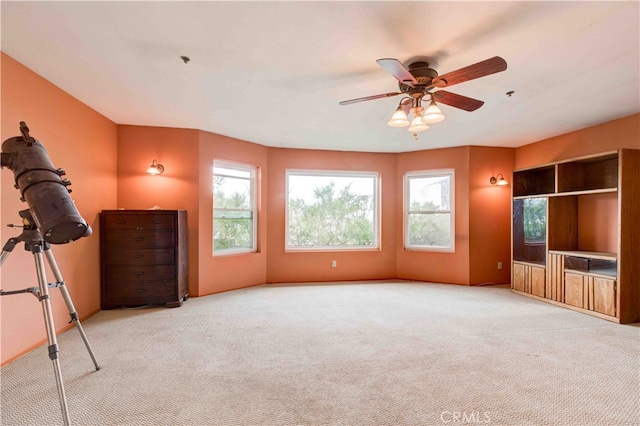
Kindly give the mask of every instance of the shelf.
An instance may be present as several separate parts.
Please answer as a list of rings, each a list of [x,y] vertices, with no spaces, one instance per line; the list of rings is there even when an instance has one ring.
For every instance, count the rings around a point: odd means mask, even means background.
[[[554,254],[558,254],[567,256],[571,256],[587,258],[605,260],[613,260],[613,261],[617,260],[617,253],[602,252],[580,251],[555,250],[549,250],[549,253]]]
[[[546,266],[544,262],[535,262],[527,261],[513,260],[513,263],[517,264],[526,265],[543,268]]]
[[[582,192],[587,191],[607,189],[617,189],[618,183],[618,153],[611,154],[565,162],[557,165],[557,193],[563,193]]]
[[[605,193],[613,193],[617,192],[617,188],[603,188],[605,189],[585,190],[576,191],[568,192],[560,192],[556,194],[550,194],[549,196],[559,197],[562,196],[585,195]]]
[[[517,197],[552,194],[555,193],[555,173],[556,169],[554,165],[547,166],[534,169],[530,169],[514,171],[513,176],[513,197]]]
[[[547,198],[551,196],[553,196],[556,194],[538,194],[536,195],[530,195],[514,196],[513,199],[514,200],[533,199],[534,198]]]
[[[562,192],[550,194],[527,195],[519,196],[514,196],[512,200],[517,200],[533,198],[561,197],[566,196],[574,196],[587,195],[607,193],[615,193],[619,190],[616,188],[607,188],[603,189],[589,190],[584,190],[568,192]]]
[[[617,261],[617,255],[614,253],[582,251],[566,251],[550,250],[548,253],[563,256],[564,262],[564,271],[583,275],[599,277],[609,279],[616,279],[618,274]]]
[[[618,176],[619,154],[615,152],[610,152],[601,155],[585,157],[553,164],[549,164],[535,168],[517,170],[513,172],[513,199],[532,197],[571,195],[578,195],[617,191],[618,185]]]

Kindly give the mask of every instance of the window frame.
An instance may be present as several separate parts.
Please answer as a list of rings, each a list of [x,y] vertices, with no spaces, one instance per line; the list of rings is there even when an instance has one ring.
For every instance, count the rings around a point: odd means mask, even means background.
[[[285,252],[330,252],[335,251],[342,252],[365,251],[377,251],[381,250],[381,173],[376,171],[353,171],[316,169],[285,169],[285,231],[284,246]],[[346,177],[367,177],[373,179],[373,195],[374,199],[373,206],[373,232],[374,230],[373,243],[371,246],[295,246],[289,245],[289,198],[290,194],[289,189],[291,175],[305,176]]]
[[[214,159],[212,167],[212,228],[212,255],[216,257],[223,256],[252,253],[258,252],[258,204],[258,185],[259,167],[255,165],[244,163],[220,159]],[[215,214],[216,210],[251,211],[251,240],[252,244],[251,247],[239,247],[227,249],[215,249]],[[250,183],[250,209],[216,209],[215,204],[215,192],[214,181],[216,176],[223,176],[234,179],[247,179],[238,176],[222,175],[215,172],[216,167],[246,172],[251,173],[248,179]]]
[[[403,182],[403,195],[404,199],[403,204],[403,244],[404,250],[413,251],[446,252],[451,253],[455,252],[455,169],[434,169],[432,170],[427,170],[411,171],[405,172]],[[410,211],[410,179],[423,178],[443,177],[448,176],[450,180],[449,193],[450,201],[448,210],[438,210]],[[437,214],[448,213],[450,216],[450,244],[447,246],[438,246],[414,245],[410,244],[409,225],[409,215],[412,214]]]

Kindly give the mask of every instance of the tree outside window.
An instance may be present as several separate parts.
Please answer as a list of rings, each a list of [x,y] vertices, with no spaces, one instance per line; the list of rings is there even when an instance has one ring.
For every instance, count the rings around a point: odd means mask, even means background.
[[[523,212],[524,240],[526,244],[544,243],[546,240],[546,199],[542,198],[533,198],[523,200]]]
[[[419,250],[454,251],[455,240],[453,203],[454,197],[454,170],[443,170],[439,171],[420,171],[405,173],[405,189],[404,244],[406,249]]]
[[[295,171],[287,171],[287,224],[286,247],[291,250],[302,249],[363,249],[379,247],[378,215],[379,205],[378,184],[379,174],[370,172]]]
[[[257,167],[216,160],[215,159],[213,169],[213,255],[252,252],[256,252],[256,231],[257,227],[256,202],[256,181]]]

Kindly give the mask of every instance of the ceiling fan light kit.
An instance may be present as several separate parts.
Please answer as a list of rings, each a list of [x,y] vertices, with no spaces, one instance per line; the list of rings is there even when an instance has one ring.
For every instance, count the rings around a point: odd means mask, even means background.
[[[424,112],[423,119],[426,123],[430,124],[434,124],[443,121],[445,117],[432,98],[430,104]]]
[[[423,119],[422,112],[424,108],[420,106],[421,107],[415,107],[410,110],[414,115],[414,117],[409,128],[407,130],[415,134],[419,132],[425,131],[429,129],[429,126],[425,123]]]
[[[410,123],[408,119],[407,115],[404,111],[402,105],[399,105],[388,123],[389,126],[394,127],[407,127]]]
[[[470,112],[476,110],[482,106],[485,102],[443,90],[431,91],[435,89],[440,89],[503,71],[507,69],[507,62],[502,58],[497,56],[440,76],[435,69],[430,68],[427,62],[415,62],[406,67],[397,59],[389,58],[377,59],[377,63],[398,81],[399,92],[394,92],[341,101],[339,105],[346,105],[404,94],[408,96],[403,99],[387,124],[392,127],[404,127],[409,126],[408,131],[413,133],[414,139],[418,138],[417,133],[430,129],[428,125],[442,122],[445,118],[435,101]],[[430,101],[429,106],[425,109],[420,105],[425,98]],[[413,113],[413,119],[409,121],[409,113]]]

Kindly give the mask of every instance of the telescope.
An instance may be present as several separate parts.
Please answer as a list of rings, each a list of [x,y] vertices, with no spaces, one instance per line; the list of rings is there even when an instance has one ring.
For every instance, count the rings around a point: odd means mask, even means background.
[[[0,157],[0,168],[5,167],[13,171],[15,180],[15,188],[20,190],[21,196],[21,201],[26,202],[38,229],[45,241],[52,244],[60,244],[69,243],[83,237],[91,235],[92,231],[90,227],[81,216],[69,194],[71,190],[68,186],[72,183],[67,179],[62,177],[67,173],[61,168],[56,169],[52,163],[44,146],[37,140],[29,135],[29,129],[24,121],[20,121],[21,136],[12,137],[3,142]]]
[[[30,293],[34,295],[42,305],[47,334],[49,358],[53,361],[54,371],[64,426],[69,426],[70,421],[59,359],[59,353],[49,288],[59,288],[67,307],[71,320],[76,326],[94,364],[96,370],[100,369],[80,322],[76,310],[54,257],[50,245],[68,243],[91,234],[91,229],[80,215],[70,197],[69,180],[60,177],[66,174],[63,169],[55,169],[43,145],[29,134],[29,130],[25,122],[20,122],[20,129],[22,136],[13,137],[4,141],[0,155],[0,171],[4,166],[13,171],[15,179],[15,188],[21,191],[21,201],[26,202],[30,208],[19,212],[22,222],[23,231],[19,236],[10,238],[3,247],[0,253],[0,268],[18,243],[24,243],[26,249],[34,255],[38,286],[18,290],[0,291],[0,296],[15,295]],[[49,262],[49,268],[57,280],[53,283],[49,283],[46,276],[45,259]]]

